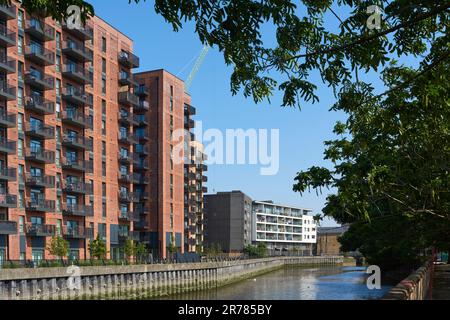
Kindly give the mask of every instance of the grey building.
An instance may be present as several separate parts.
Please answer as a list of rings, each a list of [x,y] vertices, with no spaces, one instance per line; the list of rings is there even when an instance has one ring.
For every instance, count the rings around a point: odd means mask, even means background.
[[[204,211],[206,219],[204,238],[206,247],[210,247],[214,244],[219,244],[223,251],[232,253],[235,252],[241,252],[245,246],[252,243],[252,199],[240,191],[233,191],[229,192],[218,192],[217,194],[207,195],[204,196]]]

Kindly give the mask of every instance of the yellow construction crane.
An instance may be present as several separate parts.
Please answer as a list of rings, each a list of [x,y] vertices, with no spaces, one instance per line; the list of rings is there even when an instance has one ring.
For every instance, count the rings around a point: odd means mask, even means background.
[[[200,67],[204,60],[210,48],[210,46],[209,45],[205,45],[202,50],[197,59],[186,81],[185,82],[185,91],[188,92],[193,80],[198,72]]]

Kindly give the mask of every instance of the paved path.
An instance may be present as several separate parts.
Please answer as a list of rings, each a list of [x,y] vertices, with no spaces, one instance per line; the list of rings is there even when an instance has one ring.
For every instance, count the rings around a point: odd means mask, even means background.
[[[434,300],[450,300],[450,265],[435,265],[435,272],[433,281],[432,298]]]

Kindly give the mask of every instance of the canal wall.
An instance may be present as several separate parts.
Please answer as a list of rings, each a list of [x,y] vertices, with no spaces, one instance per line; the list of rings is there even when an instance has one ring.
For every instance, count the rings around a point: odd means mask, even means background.
[[[383,298],[383,300],[424,300],[428,299],[429,290],[433,275],[433,261],[429,261],[414,272],[390,290]]]
[[[130,266],[111,266],[68,268],[5,269],[0,270],[0,300],[57,300],[80,299],[143,299],[154,298],[191,291],[209,289],[225,285],[281,268],[287,265],[296,266],[315,266],[338,265],[343,264],[343,257],[333,257],[279,257],[233,261],[173,264],[136,265]]]

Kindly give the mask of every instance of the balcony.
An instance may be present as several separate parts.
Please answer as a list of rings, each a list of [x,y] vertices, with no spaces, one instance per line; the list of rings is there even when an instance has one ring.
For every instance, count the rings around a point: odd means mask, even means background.
[[[127,51],[123,50],[119,53],[118,58],[118,60],[120,64],[128,68],[138,68],[140,63],[139,60],[139,58],[135,55]]]
[[[120,163],[129,164],[133,162],[134,160],[133,154],[129,152],[125,153],[120,153],[119,151],[118,156],[118,158]]]
[[[31,111],[35,112],[39,114],[44,115],[54,114],[55,112],[55,104],[49,100],[48,100],[41,96],[37,95],[31,95],[33,96],[26,97],[25,104],[25,109]]]
[[[138,202],[139,200],[139,198],[137,194],[135,193],[127,192],[123,191],[119,191],[119,196],[118,194],[119,200],[119,201],[124,202]]]
[[[137,82],[134,76],[130,73],[125,72],[121,71],[120,73],[119,71],[119,77],[118,79],[119,85],[124,86],[128,86],[133,87],[137,85]]]
[[[135,163],[134,162],[133,169],[136,170],[148,170],[149,168],[149,162],[147,161],[139,161]]]
[[[55,132],[54,127],[46,125],[42,123],[38,124],[34,123],[28,123],[26,126],[26,134],[29,136],[40,139],[51,139],[55,138]]]
[[[138,141],[135,137],[135,136],[129,133],[124,133],[120,132],[118,135],[118,139],[120,143],[129,144],[134,144],[138,143]]]
[[[149,140],[149,135],[146,133],[137,133],[135,136],[138,141],[141,142],[145,142]]]
[[[0,25],[0,46],[5,47],[12,47],[16,45],[16,33],[9,29],[3,25]]]
[[[134,92],[137,96],[141,97],[145,97],[149,95],[149,91],[147,87],[144,85],[139,85],[135,88]]]
[[[134,241],[139,241],[140,239],[140,233],[136,231],[125,231],[119,230],[119,235],[118,233],[119,240],[120,242],[124,242],[128,239],[130,239]]]
[[[126,91],[127,92],[119,92],[118,95],[118,100],[119,104],[130,106],[135,106],[139,105],[139,99],[137,96],[130,92]]]
[[[65,238],[76,239],[84,239],[93,238],[94,234],[94,230],[92,228],[88,228],[80,226],[76,227],[64,227],[63,230],[63,235]]]
[[[0,220],[0,235],[12,235],[17,234],[17,222],[13,221],[6,221],[2,220],[1,222]]]
[[[50,237],[55,235],[56,233],[56,226],[54,225],[40,224],[27,224],[25,230],[25,231],[28,236],[45,237]]]
[[[127,112],[119,111],[118,115],[118,119],[120,123],[127,125],[136,125],[137,123],[136,119],[135,118],[132,114]]]
[[[135,148],[135,153],[139,155],[149,155],[149,148],[146,146],[140,145],[136,145]]]
[[[149,230],[150,228],[149,222],[147,220],[144,220],[140,221],[134,223],[134,228],[136,229],[145,230]]]
[[[16,152],[16,142],[5,138],[0,137],[0,153],[13,154],[17,153]]]
[[[12,128],[16,126],[16,114],[10,113],[3,109],[0,109],[0,126],[8,128]]]
[[[0,167],[0,180],[7,181],[16,181],[17,179],[17,173],[16,168],[4,167]]]
[[[78,160],[63,159],[62,164],[63,169],[76,171],[81,172],[93,173],[92,172],[93,168],[93,164],[92,161]]]
[[[38,176],[34,175],[28,174],[26,176],[26,185],[29,186],[33,187],[50,188],[55,188],[55,177],[53,176]]]
[[[143,101],[142,100],[138,101],[138,104],[133,107],[133,112],[138,113],[142,112],[146,112],[149,111],[150,107],[149,103],[147,101]]]
[[[123,173],[119,172],[118,175],[118,181],[122,183],[132,183],[132,174],[130,173]]]
[[[84,85],[93,83],[93,73],[80,65],[70,64],[68,64],[64,66],[64,68],[62,74],[65,77],[80,84]]]
[[[63,215],[70,215],[82,217],[93,217],[94,215],[94,211],[92,206],[88,206],[79,204],[63,204],[62,211]]]
[[[184,112],[186,115],[190,115],[191,116],[196,114],[196,110],[195,107],[185,104],[184,111]]]
[[[11,85],[6,81],[4,80],[0,80],[0,100],[7,101],[11,101],[16,99],[16,87],[15,87]]]
[[[26,46],[25,53],[25,57],[31,61],[35,62],[37,64],[44,66],[49,66],[55,64],[55,54],[49,50],[45,48],[38,45],[33,44]]]
[[[143,174],[134,174],[133,181],[134,184],[140,184],[144,185],[149,184],[149,178]]]
[[[91,184],[89,184],[91,183],[66,181],[63,185],[63,191],[67,193],[84,194],[84,195],[89,194],[93,194],[93,188]]]
[[[93,149],[92,141],[82,136],[77,136],[68,134],[64,134],[63,140],[62,143],[64,146],[80,150],[83,150],[92,151]]]
[[[92,95],[85,92],[81,87],[78,88],[71,86],[63,89],[62,96],[66,101],[76,105],[78,106],[93,105],[93,97]]]
[[[69,28],[69,27],[63,20],[62,25],[63,30],[84,41],[93,39],[93,35],[94,33],[93,28],[88,25],[84,25],[84,27],[80,28]]]
[[[17,206],[17,196],[15,195],[10,194],[6,193],[0,193],[0,208],[16,208]]]
[[[7,74],[11,74],[16,72],[16,60],[7,56],[6,54],[2,53],[0,53],[0,71],[5,73]]]
[[[135,194],[137,197],[139,201],[146,200],[150,199],[149,198],[149,193],[145,192],[136,192]]]
[[[185,129],[191,129],[195,127],[195,123],[194,120],[190,119],[189,118],[186,122],[185,120],[184,127],[185,125]]]
[[[13,5],[0,5],[0,19],[3,20],[12,20],[16,18],[16,7]]]
[[[83,43],[76,41],[72,40],[68,40],[63,43],[62,52],[68,56],[78,61],[83,63],[85,62],[92,61],[93,59],[93,51],[85,47]]]
[[[32,148],[31,150],[27,150],[25,159],[28,161],[32,161],[37,163],[50,164],[55,162],[55,152],[37,148]]]
[[[40,90],[50,90],[54,89],[54,79],[53,77],[40,72],[36,70],[32,70],[25,73],[25,84],[29,85],[33,88]]]
[[[136,215],[149,215],[150,211],[148,207],[145,207],[141,204],[137,204],[139,205],[135,205],[135,211]]]
[[[137,221],[138,219],[137,215],[136,215],[132,212],[129,211],[125,212],[120,211],[118,219],[122,221]]]
[[[142,115],[136,115],[134,119],[135,119],[136,126],[148,126],[149,124],[149,122],[146,116],[141,114]]]
[[[63,123],[79,127],[84,129],[86,128],[91,129],[93,128],[93,124],[92,117],[89,117],[84,115],[80,112],[73,110],[67,110],[69,111],[64,111],[62,114],[62,121]]]
[[[202,193],[207,193],[208,191],[207,187],[202,187]]]
[[[50,41],[55,39],[55,29],[44,22],[39,20],[36,18],[32,18],[27,20],[26,21],[25,28],[25,32],[42,41]]]
[[[53,200],[38,199],[36,200],[30,200],[26,202],[25,208],[27,211],[44,212],[55,212],[55,201]]]

